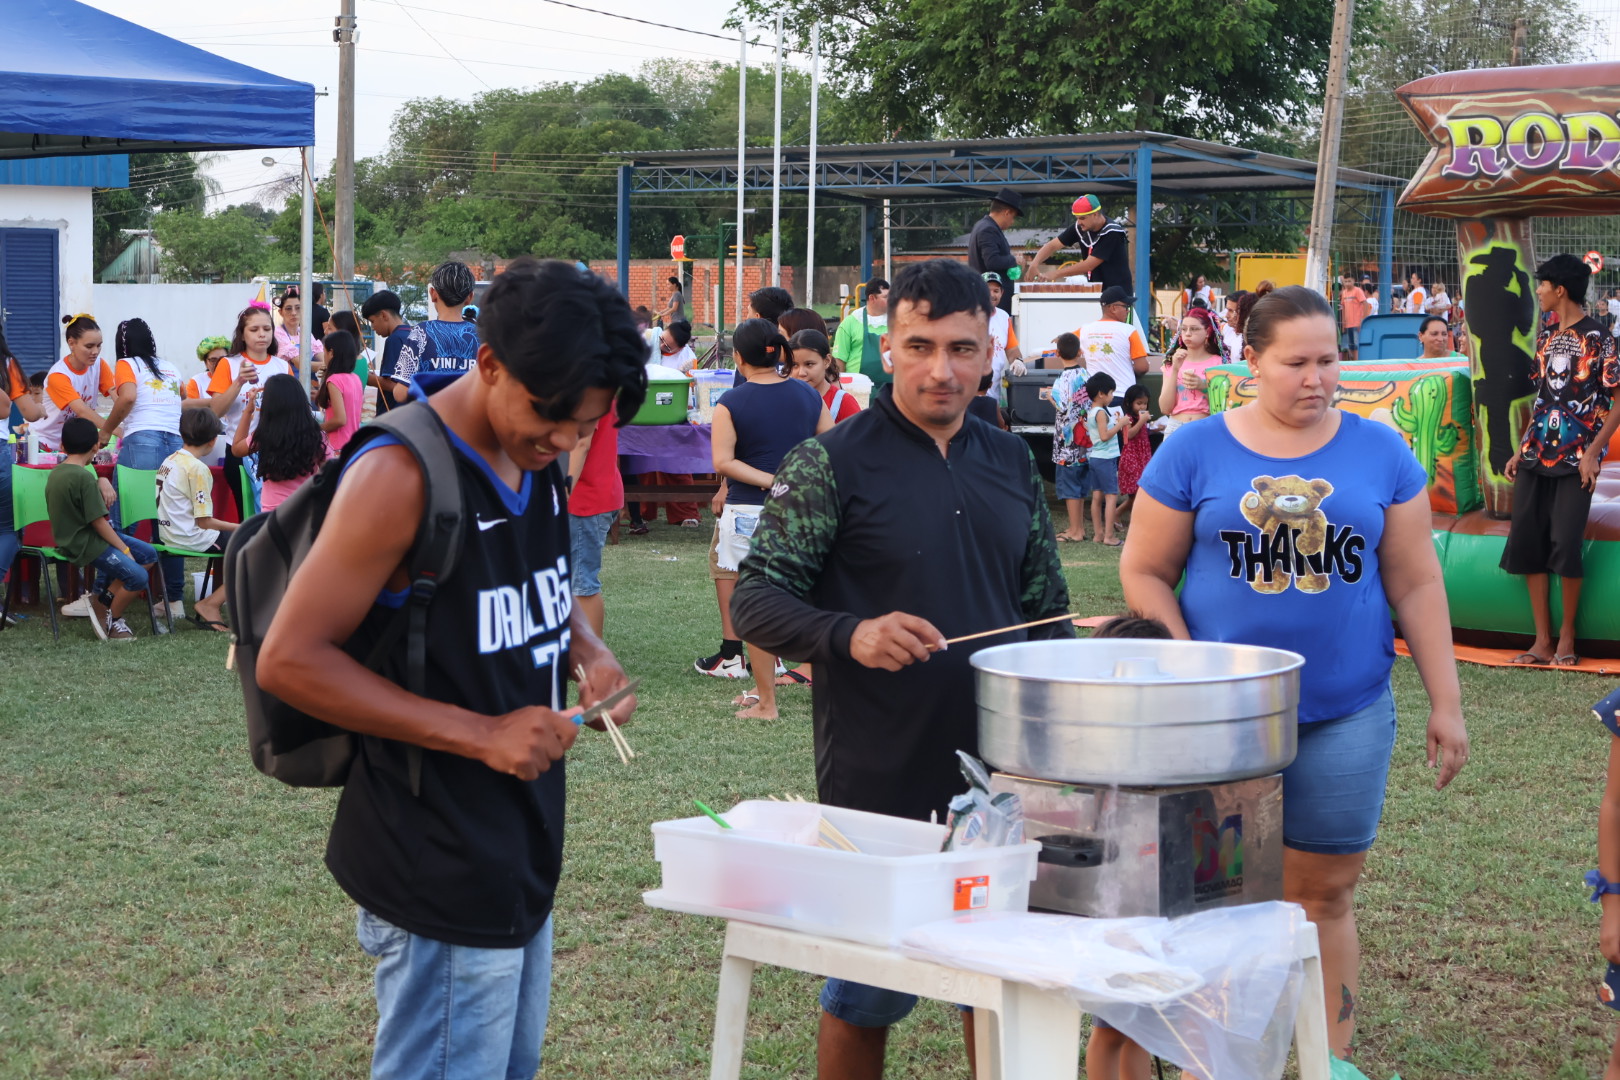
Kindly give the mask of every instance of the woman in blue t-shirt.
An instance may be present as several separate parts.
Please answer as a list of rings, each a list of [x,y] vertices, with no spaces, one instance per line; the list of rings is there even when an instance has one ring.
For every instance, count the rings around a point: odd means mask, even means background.
[[[742,321],[732,335],[738,375],[746,380],[720,396],[713,409],[712,449],[715,472],[726,480],[724,507],[717,524],[714,559],[717,569],[735,572],[749,552],[754,529],[782,459],[790,449],[817,434],[831,429],[834,422],[821,395],[806,383],[781,372],[784,364],[791,370],[792,352],[788,341],[771,321],[757,318]],[[775,657],[750,645],[746,648],[755,678],[755,690],[733,702],[745,706],[737,718],[776,719]],[[716,581],[723,617],[731,594]]]
[[[1353,1034],[1359,955],[1353,909],[1354,892],[1381,815],[1396,729],[1390,677],[1394,654],[1389,609],[1395,610],[1430,699],[1428,759],[1442,789],[1460,771],[1469,756],[1446,595],[1432,540],[1425,472],[1395,430],[1332,406],[1339,377],[1337,330],[1332,310],[1318,293],[1289,286],[1260,299],[1247,317],[1244,353],[1259,390],[1254,403],[1184,428],[1155,455],[1144,473],[1120,567],[1126,604],[1168,625],[1176,637],[1284,648],[1305,655],[1300,687],[1298,756],[1284,772],[1284,895],[1303,906],[1320,932],[1332,1047],[1346,1055]]]

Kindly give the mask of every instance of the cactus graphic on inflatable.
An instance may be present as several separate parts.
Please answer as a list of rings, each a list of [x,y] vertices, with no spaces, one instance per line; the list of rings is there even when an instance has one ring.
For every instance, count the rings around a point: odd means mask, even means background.
[[[1443,376],[1429,374],[1413,383],[1407,397],[1394,400],[1392,411],[1395,426],[1409,438],[1415,456],[1424,468],[1430,484],[1436,479],[1438,462],[1442,456],[1451,454],[1457,447],[1460,435],[1458,426],[1448,423],[1448,392]]]

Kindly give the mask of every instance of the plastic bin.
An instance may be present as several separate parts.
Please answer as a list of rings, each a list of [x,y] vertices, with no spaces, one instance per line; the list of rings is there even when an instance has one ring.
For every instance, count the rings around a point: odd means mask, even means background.
[[[1008,418],[1010,422],[1022,425],[1049,425],[1055,423],[1055,409],[1051,399],[1051,390],[1063,369],[1030,369],[1025,376],[1008,376]]]
[[[736,378],[736,370],[728,368],[719,369],[698,369],[693,372],[693,389],[695,418],[698,423],[707,424],[712,422],[713,407],[720,397],[734,386]]]
[[[866,375],[859,373],[847,373],[840,377],[841,387],[856,399],[861,409],[867,409],[870,404],[870,398],[874,388],[873,381]]]
[[[631,421],[632,425],[652,426],[688,423],[688,412],[691,382],[690,378],[684,375],[677,379],[649,378],[647,393],[644,403]]]
[[[662,888],[643,896],[648,905],[682,912],[742,920],[875,945],[892,945],[914,926],[970,912],[1027,910],[1030,884],[1036,874],[1039,844],[956,852],[940,852],[945,826],[832,807],[819,807],[821,814],[860,849],[860,853],[782,843],[722,829],[705,816],[653,824],[655,857],[662,867]],[[754,803],[744,802],[725,814],[747,813]]]

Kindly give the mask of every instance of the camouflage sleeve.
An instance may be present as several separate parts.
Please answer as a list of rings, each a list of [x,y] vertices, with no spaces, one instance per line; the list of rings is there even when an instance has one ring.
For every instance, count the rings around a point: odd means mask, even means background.
[[[1026,621],[1057,615],[1069,611],[1070,600],[1042,482],[1033,457],[1026,447],[1025,451],[1029,484],[1033,509],[1021,572],[1021,609]],[[1075,635],[1071,623],[1060,622],[1032,629],[1029,633],[1030,639],[1070,638]]]
[[[814,606],[810,599],[831,555],[841,519],[836,482],[826,447],[814,438],[795,447],[784,457],[754,533],[749,556],[743,561],[732,602],[732,615],[737,633],[751,644],[790,660],[821,662],[849,658],[849,641],[860,618],[850,613],[825,611]]]

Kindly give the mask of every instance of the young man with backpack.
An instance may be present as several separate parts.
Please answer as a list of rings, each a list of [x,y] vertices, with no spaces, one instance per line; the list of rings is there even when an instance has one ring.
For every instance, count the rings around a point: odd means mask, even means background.
[[[375,957],[379,1023],[372,1066],[374,1077],[529,1077],[537,1072],[549,1002],[552,907],[561,869],[564,819],[564,756],[578,732],[579,709],[565,709],[566,681],[580,676],[580,704],[593,705],[625,685],[625,674],[570,596],[569,524],[560,455],[571,451],[615,410],[627,420],[644,399],[644,348],[628,305],[613,287],[566,263],[519,259],[494,281],[480,309],[478,363],[431,398],[394,410],[380,429],[361,429],[341,460],[231,544],[229,576],[247,689],[250,729],[258,715],[298,710],[342,748],[333,776],[301,782],[344,784],[325,859],[336,881],[359,906],[357,933],[363,949]],[[286,587],[261,639],[254,614],[270,597],[254,596],[253,567],[267,567],[265,540],[287,541]],[[254,753],[266,772],[297,742],[284,728]],[[623,723],[635,706],[631,696],[609,713]]]

